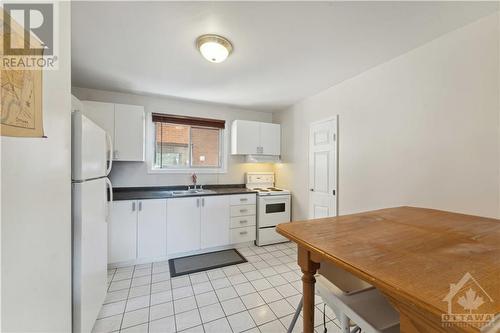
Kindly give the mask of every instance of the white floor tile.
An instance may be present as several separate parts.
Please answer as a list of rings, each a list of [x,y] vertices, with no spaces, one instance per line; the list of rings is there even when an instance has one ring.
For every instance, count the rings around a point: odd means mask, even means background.
[[[259,292],[259,293],[266,302],[266,303],[270,303],[277,300],[281,299],[284,297],[274,288],[270,288],[265,290]]]
[[[147,268],[143,269],[136,269],[133,276],[136,277],[146,276],[151,275],[151,270],[150,268]]]
[[[169,268],[168,265],[162,265],[160,266],[153,266],[152,272],[153,274],[169,272]]]
[[[259,272],[265,277],[273,276],[279,273],[275,271],[274,268],[270,267],[268,267],[266,268],[260,269]]]
[[[278,286],[277,285],[276,289],[283,297],[287,297],[295,295],[299,293],[291,284],[284,284],[286,285]]]
[[[131,279],[133,275],[133,271],[128,271],[126,272],[122,272],[118,273],[118,272],[114,274],[113,278],[113,282],[122,280]]]
[[[120,329],[121,322],[123,316],[121,315],[115,315],[115,316],[99,319],[95,322],[92,332],[93,333],[107,333],[116,331]]]
[[[279,275],[275,275],[268,277],[267,276],[267,280],[271,283],[271,285],[275,287],[281,285],[286,284],[287,282],[282,276],[278,274]]]
[[[108,292],[105,299],[104,304],[115,302],[127,299],[129,291],[128,289],[123,289],[125,290],[121,290],[110,292]]]
[[[169,280],[170,280],[170,274],[169,272],[165,272],[163,273],[153,274],[152,277],[152,281],[153,283],[158,282]]]
[[[150,307],[150,314],[149,321],[159,319],[166,317],[172,316],[174,314],[174,310],[173,303],[171,302],[166,302],[168,303],[163,303],[156,305]]]
[[[248,311],[244,311],[227,317],[228,320],[233,332],[237,333],[242,332],[251,328],[255,327],[255,324],[253,320]]]
[[[144,285],[146,286],[133,287],[130,289],[129,298],[134,297],[149,295],[151,290],[151,289],[150,285]]]
[[[221,302],[223,309],[227,316],[243,311],[247,310],[246,309],[244,304],[240,298],[235,298],[224,301]]]
[[[188,297],[180,299],[174,301],[174,309],[176,314],[192,310],[197,308],[197,304],[195,298],[191,296],[192,297]]]
[[[132,279],[127,279],[129,280],[120,280],[122,281],[111,282],[110,286],[108,291],[114,291],[126,289],[130,288],[131,280]]]
[[[201,273],[197,273],[191,274],[189,275],[191,282],[191,284],[198,284],[200,283],[209,281],[208,277],[205,272],[199,272]]]
[[[263,325],[259,326],[259,329],[261,333],[286,333],[287,330],[279,320],[275,320],[270,322]]]
[[[192,287],[195,295],[196,294],[200,294],[208,292],[213,290],[212,284],[209,282],[201,282],[203,283],[195,284]]]
[[[248,311],[257,325],[261,325],[265,323],[269,322],[277,318],[268,305],[264,305],[259,307],[252,309]]]
[[[153,283],[151,286],[151,292],[154,293],[167,291],[171,289],[172,289],[170,280],[166,280],[168,281],[164,281]]]
[[[181,331],[178,332],[180,333],[204,333],[204,330],[202,325],[200,325],[198,326]]]
[[[239,284],[241,283],[248,282],[247,278],[242,274],[238,274],[230,276],[229,275],[228,279],[231,283],[233,285]]]
[[[259,279],[263,278],[263,276],[259,271],[255,270],[253,271],[251,271],[244,273],[245,277],[250,281]]]
[[[259,291],[271,288],[273,286],[264,278],[260,279],[251,281],[251,283],[256,290]]]
[[[199,310],[201,317],[203,323],[209,322],[218,319],[222,318],[226,315],[225,314],[220,304],[213,304],[208,306],[199,308]]]
[[[174,315],[170,317],[168,317],[157,320],[151,321],[149,323],[149,333],[174,333],[176,330]]]
[[[229,323],[226,318],[222,318],[218,320],[203,324],[204,329],[206,333],[232,333],[231,327],[230,327]]]
[[[123,313],[125,309],[126,301],[118,301],[120,302],[110,303],[102,306],[102,307],[98,315],[98,319],[104,318],[105,317],[109,317],[114,315],[121,314]]]
[[[265,304],[265,302],[261,296],[257,293],[250,293],[252,294],[245,295],[241,297],[241,299],[247,309],[249,309],[260,306]]]
[[[134,326],[127,328],[121,330],[120,333],[148,333],[148,327],[149,327],[148,323],[145,323],[140,325]]]
[[[220,278],[222,279],[211,280],[211,283],[214,289],[219,289],[224,288],[232,285],[229,279],[227,278]]]
[[[186,286],[188,287],[184,287],[173,289],[172,291],[172,295],[174,300],[191,296],[195,295],[191,286]]]
[[[224,288],[216,290],[215,292],[220,301],[222,301],[233,298],[238,296],[238,295],[233,287],[226,287],[228,288]]]
[[[149,276],[143,276],[139,277],[134,277],[132,280],[131,286],[134,287],[138,286],[147,285],[151,283],[151,277]]]
[[[143,308],[145,309],[141,309],[129,312],[126,312],[123,318],[122,327],[122,329],[125,328],[137,325],[148,322],[149,316],[149,308]]]
[[[127,301],[126,310],[124,311],[128,312],[147,307],[149,307],[150,303],[150,295],[145,295],[147,296],[142,296],[133,298],[129,298]]]
[[[170,290],[165,292],[155,293],[151,294],[151,305],[154,305],[163,303],[167,302],[172,301],[172,293]]]
[[[278,318],[280,318],[295,312],[295,308],[290,305],[285,299],[283,299],[268,304],[271,309],[275,314]]]
[[[171,285],[173,289],[183,287],[189,286],[192,284],[188,275],[184,275],[186,276],[175,277],[171,279]]]
[[[226,276],[231,276],[239,274],[241,274],[240,270],[234,265],[230,265],[232,266],[229,266],[222,268]]]
[[[175,316],[176,326],[178,331],[180,331],[193,327],[197,326],[201,324],[201,320],[197,309],[177,314]]]
[[[216,303],[220,302],[219,301],[215,293],[215,292],[212,291],[207,293],[196,295],[195,297],[199,307],[201,307],[209,305]]]
[[[222,278],[227,277],[221,269],[216,269],[214,270],[207,271],[207,274],[210,280],[213,280]]]
[[[234,286],[234,288],[239,296],[241,296],[246,295],[251,293],[256,292],[255,288],[253,287],[251,283],[247,282],[245,283],[239,284]]]

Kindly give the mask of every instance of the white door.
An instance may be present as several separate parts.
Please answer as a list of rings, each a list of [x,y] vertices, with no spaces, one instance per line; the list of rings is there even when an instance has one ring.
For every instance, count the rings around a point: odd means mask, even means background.
[[[114,115],[115,105],[111,103],[106,103],[91,101],[82,101],[83,109],[83,113],[97,124],[102,128],[114,139],[114,131],[115,122]]]
[[[202,202],[201,217],[201,248],[207,248],[226,245],[230,244],[230,209],[229,196],[209,196],[200,198]]]
[[[200,215],[201,199],[198,197],[190,197],[188,198],[175,198],[167,200],[167,251],[168,255],[184,252],[194,251],[200,249]]]
[[[104,178],[78,183],[74,183],[72,196],[73,202],[73,316],[73,332],[90,332],[106,295],[107,283],[107,227],[106,219],[107,211],[106,182]]]
[[[108,225],[108,263],[114,263],[132,260],[136,259],[137,253],[137,202],[134,200],[124,200],[122,201],[113,201],[111,211],[110,221]]]
[[[108,171],[108,160],[111,156],[108,156],[109,138],[104,130],[95,123],[80,112],[72,112],[72,179],[78,181],[102,177],[107,175]]]
[[[260,123],[260,145],[262,148],[262,153],[265,155],[280,155],[281,141],[281,127],[279,124],[267,123]]]
[[[337,215],[337,147],[337,119],[330,119],[328,120],[310,124],[309,150],[309,218],[317,218],[328,217]]]
[[[115,104],[115,156],[114,160],[125,161],[144,161],[145,133],[145,118],[144,107],[140,106],[131,105]]]
[[[245,155],[252,154],[256,154],[260,153],[259,147],[260,145],[260,127],[259,122],[240,120],[234,120],[232,127],[233,134],[232,135],[232,154],[240,154]]]
[[[167,199],[156,199],[154,200],[139,200],[137,206],[138,211],[137,226],[137,258],[156,258],[166,256],[167,232],[167,226],[166,222],[167,216]]]

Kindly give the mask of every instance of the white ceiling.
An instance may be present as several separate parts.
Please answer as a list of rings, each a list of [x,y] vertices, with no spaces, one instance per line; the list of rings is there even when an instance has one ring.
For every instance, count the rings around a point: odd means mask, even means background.
[[[169,96],[232,105],[247,108],[269,111],[281,109],[399,55],[439,36],[476,20],[497,10],[498,3],[440,2],[99,2],[72,2],[72,66],[74,86]],[[205,33],[215,33],[227,37],[234,45],[234,52],[225,63],[218,64],[210,63],[201,57],[195,47],[195,38]]]

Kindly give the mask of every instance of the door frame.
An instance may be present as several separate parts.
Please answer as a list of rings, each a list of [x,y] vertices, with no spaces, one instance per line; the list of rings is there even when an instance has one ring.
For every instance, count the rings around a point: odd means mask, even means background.
[[[310,195],[309,190],[311,182],[310,176],[311,172],[310,155],[310,135],[312,126],[320,124],[324,122],[335,120],[335,128],[334,126],[335,135],[334,145],[335,149],[335,163],[331,166],[335,166],[335,173],[334,173],[336,187],[335,190],[335,216],[339,216],[339,114],[336,115],[319,120],[310,122],[309,126],[308,137],[308,181],[307,185],[308,199],[308,208],[309,206]]]

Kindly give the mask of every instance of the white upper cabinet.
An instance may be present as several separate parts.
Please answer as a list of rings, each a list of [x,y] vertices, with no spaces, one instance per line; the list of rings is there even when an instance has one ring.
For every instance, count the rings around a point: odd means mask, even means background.
[[[140,106],[131,105],[115,104],[115,143],[114,147],[115,153],[114,159],[118,161],[145,161],[145,118],[144,107]]]
[[[145,118],[144,107],[140,106],[108,103],[97,102],[93,101],[82,101],[83,107],[83,113],[105,130],[110,135],[113,140],[113,160],[118,161],[145,161]]]
[[[233,155],[271,155],[278,156],[280,155],[281,139],[281,129],[279,124],[267,123],[243,120],[236,120],[232,122],[231,133],[231,150]]]
[[[229,196],[209,196],[201,198],[202,202],[201,207],[201,249],[207,248],[221,246],[230,244],[230,200]]]

